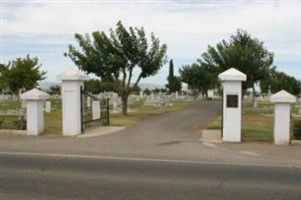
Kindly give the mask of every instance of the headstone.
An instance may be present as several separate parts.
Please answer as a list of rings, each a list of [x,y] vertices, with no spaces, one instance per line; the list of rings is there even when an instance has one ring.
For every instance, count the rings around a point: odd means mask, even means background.
[[[113,100],[113,109],[112,107],[114,113],[115,111],[116,113],[118,105],[117,98],[114,102]]]
[[[298,114],[301,115],[301,97],[299,100],[299,107]]]
[[[258,103],[259,103],[257,99],[254,100],[253,108],[258,108]]]
[[[100,105],[100,101],[92,101],[92,118],[93,120],[100,119],[101,114]]]
[[[86,100],[87,100],[86,104],[89,109],[91,106],[91,97],[89,95]]]
[[[26,101],[22,100],[21,103],[21,108],[26,108]]]
[[[51,111],[51,102],[50,101],[46,101],[45,106],[45,111],[46,113],[50,113]]]
[[[140,94],[140,98],[143,98],[143,91],[141,89]]]

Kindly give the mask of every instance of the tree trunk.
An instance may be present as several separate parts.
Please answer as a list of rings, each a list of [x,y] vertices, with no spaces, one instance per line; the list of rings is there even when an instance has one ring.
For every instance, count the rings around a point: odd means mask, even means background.
[[[126,116],[128,115],[127,111],[128,103],[128,95],[123,94],[121,97],[122,101],[122,113],[125,117]]]

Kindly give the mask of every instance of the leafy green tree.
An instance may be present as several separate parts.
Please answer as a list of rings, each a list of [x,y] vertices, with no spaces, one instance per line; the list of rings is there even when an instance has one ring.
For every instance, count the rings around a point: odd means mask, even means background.
[[[56,94],[60,94],[61,92],[61,86],[58,84],[54,85],[53,85],[49,87],[50,92],[49,90],[49,92],[51,95]]]
[[[9,87],[8,79],[9,81],[8,76],[10,75],[8,75],[10,67],[10,63],[6,64],[8,65],[2,64],[0,64],[0,81],[1,79],[0,84],[0,92],[3,92],[6,91]]]
[[[96,79],[91,79],[89,80],[84,82],[84,86],[85,90],[93,94],[97,94],[100,93],[101,89],[100,84],[101,84],[100,80]]]
[[[264,77],[266,78],[260,81],[260,86],[261,92],[266,93],[267,93],[269,88],[270,88],[272,93],[275,93],[283,89],[294,95],[299,95],[300,93],[301,85],[300,81],[295,78],[295,77],[287,75],[286,73],[277,71],[275,66],[270,71],[268,76]]]
[[[199,63],[193,63],[192,65],[188,65],[184,66],[181,68],[179,70],[180,75],[183,82],[188,84],[188,88],[192,91],[194,97],[196,98],[200,93],[208,98],[208,90],[217,87],[218,83],[217,76],[211,69]]]
[[[168,89],[169,93],[172,93],[177,91],[181,91],[181,78],[176,76],[174,76],[174,69],[173,60],[171,59],[169,63],[169,74],[167,78],[168,84],[166,84],[166,88]]]
[[[146,89],[145,87],[144,94],[149,95],[151,94],[151,90],[147,88]]]
[[[21,89],[28,90],[33,88],[37,86],[38,85],[38,81],[44,80],[46,77],[46,71],[42,71],[40,70],[41,64],[39,64],[38,59],[37,57],[32,58],[28,55],[27,54],[26,58],[18,58],[10,63],[12,64],[10,65],[6,65],[8,66],[4,73],[6,77],[5,81],[10,91],[16,94],[18,94],[20,90]],[[1,66],[2,70],[3,70],[3,65]]]
[[[242,84],[244,94],[248,88],[252,88],[255,94],[255,85],[265,78],[268,74],[273,62],[273,53],[269,52],[264,46],[264,42],[260,41],[256,38],[252,38],[246,31],[239,29],[236,34],[231,36],[229,41],[222,40],[222,42],[220,42],[214,47],[209,45],[207,51],[208,52],[203,53],[199,62],[215,70],[220,73],[228,69],[233,67],[241,71],[247,75],[247,81]]]
[[[75,37],[79,45],[79,49],[69,44],[69,52],[64,55],[69,56],[74,63],[82,70],[88,73],[93,73],[98,76],[104,81],[114,82],[117,92],[122,100],[122,109],[123,115],[127,115],[128,99],[129,95],[138,84],[141,79],[147,77],[156,75],[166,61],[166,51],[167,47],[165,44],[161,45],[159,39],[152,33],[149,42],[147,39],[143,28],[132,28],[126,29],[119,20],[115,30],[111,29],[109,37],[106,33],[97,31],[92,33],[91,36],[89,34],[83,35],[76,33]],[[133,77],[134,71],[140,71],[137,77],[133,82],[134,76]]]

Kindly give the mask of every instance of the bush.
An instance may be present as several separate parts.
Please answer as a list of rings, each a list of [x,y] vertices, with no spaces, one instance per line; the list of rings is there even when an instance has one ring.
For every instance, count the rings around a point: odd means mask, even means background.
[[[295,139],[300,140],[301,140],[301,120],[298,120],[294,121],[293,131],[293,135]]]

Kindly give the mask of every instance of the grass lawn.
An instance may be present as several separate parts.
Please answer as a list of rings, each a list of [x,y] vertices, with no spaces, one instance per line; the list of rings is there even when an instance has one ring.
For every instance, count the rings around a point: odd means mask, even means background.
[[[44,134],[62,134],[62,107],[61,100],[54,99],[56,100],[51,100],[51,112],[49,113],[45,113],[44,117],[44,122],[45,130]]]
[[[268,102],[260,102],[258,108],[253,108],[251,103],[249,102],[244,102],[243,106],[242,125],[242,140],[245,141],[264,141],[269,142],[273,140],[273,125],[274,117],[273,119],[274,106],[272,103]],[[221,116],[218,116],[215,120],[209,124],[207,128],[210,129],[221,129]],[[296,114],[296,109],[295,105],[292,105],[292,112]]]
[[[110,121],[112,126],[128,126],[139,123],[139,121],[143,120],[151,116],[159,115],[160,114],[179,110],[191,107],[196,104],[200,103],[200,101],[179,101],[174,103],[173,106],[167,107],[161,107],[145,106],[143,101],[137,101],[129,106],[129,111],[131,110],[135,112],[129,112],[128,116],[124,116],[120,113],[114,114],[110,114]],[[44,117],[44,126],[45,130],[44,134],[62,134],[62,109],[61,100],[52,99],[51,102],[52,108],[51,113],[45,113]],[[21,108],[21,102],[2,103],[1,101],[0,106],[0,110],[17,109]]]

